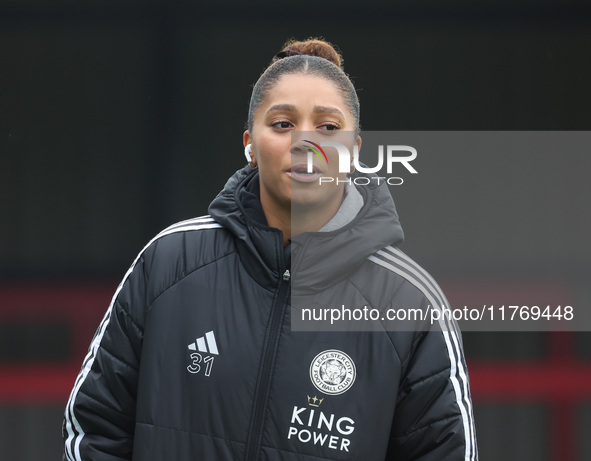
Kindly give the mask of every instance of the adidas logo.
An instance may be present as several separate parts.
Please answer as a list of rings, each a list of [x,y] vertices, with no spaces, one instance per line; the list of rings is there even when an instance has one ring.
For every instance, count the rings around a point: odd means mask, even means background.
[[[202,352],[211,354],[215,355],[219,355],[216,339],[213,331],[208,331],[203,337],[196,338],[195,342],[189,344],[188,347],[189,350]]]

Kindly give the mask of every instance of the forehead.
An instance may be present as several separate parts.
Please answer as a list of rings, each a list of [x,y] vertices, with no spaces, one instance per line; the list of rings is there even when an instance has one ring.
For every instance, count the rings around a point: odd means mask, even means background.
[[[269,90],[261,106],[266,107],[279,103],[290,104],[304,108],[309,104],[325,106],[334,106],[340,109],[345,113],[349,113],[348,109],[343,96],[336,85],[331,81],[325,78],[317,76],[305,74],[287,74],[279,78]]]

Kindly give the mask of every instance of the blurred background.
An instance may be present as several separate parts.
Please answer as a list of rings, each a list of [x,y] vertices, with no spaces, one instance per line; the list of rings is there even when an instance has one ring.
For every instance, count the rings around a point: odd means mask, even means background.
[[[591,130],[591,7],[582,2],[550,0],[400,1],[390,5],[378,1],[300,2],[296,5],[256,0],[241,4],[228,1],[208,2],[121,1],[3,0],[0,10],[0,459],[24,461],[62,459],[61,426],[64,406],[91,339],[123,274],[146,242],[170,223],[202,214],[230,175],[244,164],[242,138],[252,84],[288,37],[322,36],[341,47],[348,71],[360,93],[362,126],[365,130]],[[453,304],[464,305],[474,299],[517,299],[526,304],[530,293],[543,293],[549,304],[570,304],[586,311],[591,305],[591,185],[591,156],[557,152],[555,157],[481,158],[462,152],[448,158],[418,158],[414,165],[420,173],[409,186],[396,189],[395,198],[407,239],[402,248],[435,276]],[[522,333],[468,332],[463,335],[471,379],[481,460],[591,460],[591,336],[585,332]]]

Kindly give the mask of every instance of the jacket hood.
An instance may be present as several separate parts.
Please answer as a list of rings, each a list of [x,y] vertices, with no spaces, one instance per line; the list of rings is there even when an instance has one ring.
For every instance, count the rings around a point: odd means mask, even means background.
[[[282,231],[267,226],[258,203],[259,210],[252,206],[253,196],[248,190],[252,180],[258,182],[258,170],[252,170],[247,166],[230,177],[223,189],[210,205],[209,212],[214,219],[235,235],[242,260],[250,274],[262,284],[271,282],[274,286],[282,273],[289,265],[289,256],[291,260],[292,282],[297,282],[298,287],[313,291],[322,290],[344,278],[370,255],[388,245],[400,245],[404,236],[393,199],[384,181],[379,185],[375,175],[355,173],[351,179],[366,177],[368,185],[356,186],[364,200],[364,205],[354,219],[339,229],[329,232],[306,232],[291,239],[290,252],[286,255],[283,246]]]

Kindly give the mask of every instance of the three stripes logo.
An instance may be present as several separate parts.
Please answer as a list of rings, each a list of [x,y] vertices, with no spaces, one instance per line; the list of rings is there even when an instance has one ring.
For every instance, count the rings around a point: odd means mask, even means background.
[[[214,355],[219,355],[216,339],[213,331],[209,331],[203,336],[198,338],[187,346],[190,351],[195,351],[190,354],[191,364],[187,366],[187,370],[191,373],[195,374],[199,373],[204,366],[204,373],[207,378],[211,375],[214,359]]]
[[[200,352],[210,353],[215,355],[219,355],[216,341],[215,336],[213,331],[209,331],[203,337],[197,338],[195,342],[188,345],[188,349],[193,351],[197,350]]]

